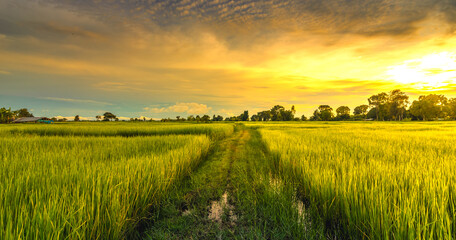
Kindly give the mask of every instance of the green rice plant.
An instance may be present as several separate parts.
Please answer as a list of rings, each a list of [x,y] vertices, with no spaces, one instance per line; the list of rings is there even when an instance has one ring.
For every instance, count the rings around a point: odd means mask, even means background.
[[[79,123],[67,123],[45,124],[21,124],[3,125],[0,129],[0,136],[13,135],[28,135],[51,136],[121,136],[125,137],[140,136],[168,135],[191,134],[205,134],[214,139],[222,139],[234,132],[233,124],[221,123],[202,124],[188,123],[174,124],[176,123],[161,123],[139,122],[81,122]]]
[[[456,124],[452,123],[302,123],[300,124],[257,124],[253,126],[259,129],[266,144],[273,157],[273,161],[282,176],[294,179],[298,182],[303,196],[315,209],[314,218],[323,220],[329,232],[338,232],[343,238],[362,239],[452,239],[456,237],[456,200],[455,184],[456,180]]]
[[[151,209],[159,207],[160,202],[170,187],[192,172],[209,150],[212,141],[205,135],[182,135],[135,137],[115,137],[45,136],[35,135],[21,136],[17,133],[13,135],[0,137],[0,238],[5,239],[122,239],[128,236],[141,221],[149,217]],[[37,129],[42,126],[23,126],[19,127],[24,131],[28,128]]]

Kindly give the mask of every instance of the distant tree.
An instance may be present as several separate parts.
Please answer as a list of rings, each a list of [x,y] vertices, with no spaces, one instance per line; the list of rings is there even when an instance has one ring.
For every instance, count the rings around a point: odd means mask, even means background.
[[[292,106],[291,110],[286,110],[283,106],[279,105],[275,105],[270,111],[266,111],[260,112],[257,114],[261,120],[266,121],[270,119],[273,121],[291,121],[294,119],[294,115],[296,111],[294,106]]]
[[[259,121],[260,119],[258,115],[255,114],[251,116],[250,120],[253,121]]]
[[[359,116],[365,119],[366,117],[367,111],[368,113],[369,106],[367,105],[362,105],[355,107],[354,111],[353,112],[353,113],[355,116]]]
[[[406,111],[406,108],[409,103],[408,98],[409,100],[409,96],[405,95],[407,94],[403,92],[399,89],[398,89],[391,91],[389,97],[389,118],[392,120],[397,120],[399,121],[403,119]]]
[[[206,115],[202,116],[200,120],[203,122],[209,122],[210,120],[210,116]]]
[[[302,115],[301,118],[302,121],[307,121],[307,117],[304,115]]]
[[[291,112],[293,115],[296,114],[296,110],[294,105],[292,105],[291,110]]]
[[[244,113],[239,116],[241,117],[239,117],[241,121],[248,121],[249,119],[249,114],[247,110],[245,111],[244,112]]]
[[[318,109],[316,109],[313,113],[313,115],[308,119],[311,121],[321,121],[321,115]]]
[[[334,117],[333,110],[329,105],[320,105],[317,110],[314,111],[314,114],[312,120],[313,120],[320,121],[318,120],[325,121],[330,121]]]
[[[446,106],[446,112],[447,112],[450,119],[456,120],[456,98],[452,98],[448,100]]]
[[[415,116],[425,121],[435,119],[441,117],[445,117],[446,112],[444,110],[445,105],[447,105],[447,98],[442,95],[430,94],[426,96],[420,96],[418,100],[415,100],[412,104],[410,108],[410,113]]]
[[[11,108],[7,109],[3,107],[3,108],[0,109],[0,123],[7,123],[11,122],[14,118],[14,114],[12,110],[11,112]]]
[[[271,112],[272,117],[271,118],[272,121],[282,121],[283,119],[282,114],[285,109],[284,107],[280,105],[277,105],[273,107],[270,112]]]
[[[388,102],[388,94],[384,93],[381,93],[376,95],[372,95],[368,100],[370,106],[374,109],[375,109],[376,115],[376,120],[380,120],[378,119],[384,120],[385,114],[386,116],[385,110],[386,112],[386,105]]]
[[[75,123],[76,122],[80,121],[80,119],[79,115],[76,115],[74,119]]]
[[[101,121],[102,117],[103,116],[97,115],[96,117],[97,121]]]
[[[191,115],[187,117],[187,120],[190,121],[196,121],[195,117],[192,115]]]
[[[21,109],[14,111],[16,116],[16,118],[30,117],[34,117],[35,116],[31,113],[29,111],[27,108],[21,108]]]
[[[294,120],[294,115],[293,110],[284,110],[281,112],[282,120],[285,121],[290,121]]]
[[[270,110],[268,110],[260,112],[257,114],[259,118],[259,121],[267,121],[271,120],[272,116],[272,114]]]
[[[198,114],[195,119],[197,122],[201,121],[201,118]]]
[[[347,106],[341,106],[336,109],[337,117],[338,120],[345,120],[350,119],[350,108]]]
[[[112,120],[116,118],[116,115],[115,115],[110,112],[106,112],[102,115],[104,116],[104,121],[108,121]]]
[[[57,122],[59,120],[55,117],[53,117],[50,119],[54,122]]]
[[[180,116],[176,116],[176,120],[179,121],[181,117]]]
[[[213,121],[223,121],[224,120],[223,116],[219,115],[216,116],[214,113],[212,120]]]

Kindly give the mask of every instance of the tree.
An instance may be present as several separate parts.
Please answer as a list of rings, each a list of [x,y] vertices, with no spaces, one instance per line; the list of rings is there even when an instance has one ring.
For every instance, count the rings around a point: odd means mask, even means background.
[[[425,121],[433,119],[440,117],[445,117],[446,112],[443,111],[447,103],[447,98],[442,95],[430,94],[426,96],[424,95],[420,96],[418,100],[415,100],[412,104],[410,108],[410,113],[415,116]]]
[[[212,121],[223,121],[223,117],[219,115],[216,116],[215,113],[212,118]]]
[[[259,121],[259,116],[255,114],[251,116],[250,120],[253,121]]]
[[[452,98],[448,100],[446,106],[446,111],[451,119],[456,120],[456,98]]]
[[[388,94],[384,93],[381,93],[376,95],[372,95],[368,100],[370,106],[375,109],[376,115],[376,120],[377,120],[381,119],[384,120],[385,110],[385,106],[388,101]]]
[[[406,111],[406,108],[409,103],[408,98],[409,100],[409,96],[405,95],[407,94],[403,92],[399,89],[398,89],[391,91],[389,97],[389,114],[391,119],[394,120],[399,120],[399,121],[403,119]]]
[[[259,121],[269,121],[272,117],[272,115],[270,110],[268,110],[260,112],[257,114],[259,118]]]
[[[104,116],[104,121],[109,121],[116,118],[116,115],[115,115],[110,112],[106,112],[102,115]]]
[[[294,105],[292,105],[291,110],[291,111],[293,115],[296,114],[296,110]]]
[[[249,119],[249,114],[247,110],[245,110],[243,114],[239,115],[241,116],[239,117],[241,121],[248,121]]]
[[[314,112],[313,116],[312,116],[311,120],[318,121],[330,121],[334,117],[333,110],[329,105],[320,105]]]
[[[270,117],[272,121],[291,121],[294,119],[295,109],[293,105],[291,109],[292,110],[286,110],[283,106],[279,105],[275,105],[269,112],[263,112],[266,114],[270,113]],[[260,113],[257,114],[260,115]]]
[[[34,117],[34,115],[33,114],[29,112],[27,108],[24,108],[14,111],[16,116],[16,118],[30,117]]]
[[[281,112],[282,120],[285,121],[290,121],[294,120],[294,115],[293,110],[284,110]]]
[[[7,109],[3,107],[3,108],[0,109],[0,123],[8,123],[12,121],[14,117],[14,113],[11,110],[11,108]]]
[[[318,109],[316,109],[313,113],[313,114],[310,118],[309,120],[312,121],[321,121],[321,115]]]
[[[187,117],[187,121],[196,121],[195,117],[192,115],[191,115]]]
[[[302,115],[301,118],[302,121],[306,121],[307,119],[308,118],[304,115]]]
[[[353,114],[357,116],[363,116],[361,117],[365,118],[368,111],[369,107],[368,105],[362,105],[355,107]]]
[[[80,121],[80,119],[79,115],[76,115],[74,119],[75,123],[76,122]]]
[[[96,116],[97,121],[99,121],[103,118],[99,115]],[[130,121],[131,121],[131,120],[130,119]]]
[[[271,112],[272,117],[271,118],[272,121],[281,121],[283,120],[282,113],[285,109],[284,107],[280,105],[277,105],[273,107],[270,112]]]
[[[350,119],[350,108],[347,106],[341,106],[336,109],[337,117],[338,120],[345,120]]]
[[[205,116],[201,117],[201,121],[205,122],[209,122],[210,120],[210,116],[207,115],[203,115]]]

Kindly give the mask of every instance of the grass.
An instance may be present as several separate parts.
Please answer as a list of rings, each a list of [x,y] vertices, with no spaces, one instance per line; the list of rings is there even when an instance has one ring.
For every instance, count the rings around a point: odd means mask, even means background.
[[[456,235],[455,208],[456,124],[451,122],[403,123],[357,122],[249,123],[245,124],[143,123],[112,123],[85,123],[0,125],[0,235],[5,239],[319,239],[331,238],[352,239],[454,239]]]
[[[233,130],[232,125],[183,125],[169,131],[171,135],[165,135],[168,125],[153,126],[141,125],[112,125],[84,124],[57,125],[25,125],[2,127],[2,136],[0,140],[0,235],[7,239],[121,239],[132,235],[137,227],[149,218],[154,209],[158,208],[164,196],[172,186],[191,173],[205,157],[212,146],[213,138],[220,138],[230,134]],[[110,135],[116,132],[132,133],[129,138]],[[137,137],[136,131],[140,128],[144,128],[148,135]],[[159,132],[161,136],[152,136]],[[177,135],[177,132],[188,135]]]
[[[453,239],[456,235],[455,215],[455,190],[456,128],[455,123],[409,123],[405,124],[383,123],[366,124],[360,123],[289,124],[256,125],[275,160],[275,165],[282,176],[290,176],[298,182],[302,198],[314,206],[313,219],[319,219],[324,222],[327,231],[344,238],[358,239],[362,238],[377,239]]]
[[[305,210],[296,197],[295,184],[283,182],[275,177],[270,158],[262,142],[259,133],[253,129],[238,125],[233,136],[217,144],[213,153],[206,162],[184,181],[181,185],[177,185],[166,203],[162,208],[156,222],[153,222],[143,238],[148,239],[320,239],[324,236],[321,227],[316,224],[310,227]],[[222,214],[217,221],[210,217],[215,205],[223,201],[225,195],[228,203],[222,204]]]
[[[170,135],[193,134],[204,134],[214,139],[222,139],[233,132],[233,128],[232,124],[226,123],[213,123],[207,124],[185,123],[161,123],[139,122],[83,122],[79,123],[59,123],[46,125],[40,124],[26,124],[8,125],[5,127],[0,127],[0,135],[28,135],[51,136],[120,136],[124,137],[145,136]]]

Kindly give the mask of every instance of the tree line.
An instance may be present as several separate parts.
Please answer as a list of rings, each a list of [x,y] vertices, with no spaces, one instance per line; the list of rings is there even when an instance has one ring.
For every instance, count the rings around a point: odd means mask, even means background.
[[[320,105],[309,118],[303,115],[299,118],[294,116],[296,111],[293,105],[290,110],[285,110],[284,106],[276,105],[270,110],[259,112],[251,117],[250,121],[303,121],[307,120],[316,121],[335,121],[358,120],[393,121],[412,120],[421,120],[425,121],[432,120],[456,120],[456,98],[448,98],[443,95],[434,94],[424,95],[421,96],[410,104],[409,97],[406,93],[402,92],[399,88],[388,93],[384,92],[370,96],[367,100],[367,104],[360,105],[354,108],[352,113],[348,106],[340,106],[334,110],[330,105]]]
[[[387,93],[383,92],[370,96],[367,100],[367,104],[363,104],[354,108],[352,113],[348,106],[340,106],[334,110],[330,105],[320,105],[308,119],[305,115],[298,117],[295,116],[296,112],[295,105],[288,110],[284,107],[280,105],[276,105],[270,109],[258,112],[250,116],[247,110],[238,116],[224,117],[220,115],[210,117],[209,115],[197,116],[191,115],[187,117],[176,116],[176,119],[166,118],[161,119],[162,122],[177,121],[213,122],[222,121],[304,121],[308,120],[313,121],[336,121],[359,120],[393,121],[410,120],[421,120],[425,121],[434,120],[456,120],[456,98],[448,98],[443,95],[434,94],[424,95],[421,96],[410,104],[409,96],[399,89]],[[19,118],[26,117],[33,117],[33,114],[26,108],[15,110],[3,108],[0,108],[0,123],[9,123]],[[96,115],[96,121],[119,121],[116,115],[110,112],[106,112],[102,115]],[[130,121],[146,121],[146,118],[131,118]],[[51,118],[55,121],[67,121],[66,118],[61,119]],[[79,115],[75,115],[74,121],[80,121]]]

